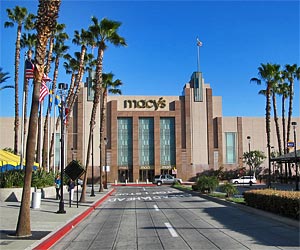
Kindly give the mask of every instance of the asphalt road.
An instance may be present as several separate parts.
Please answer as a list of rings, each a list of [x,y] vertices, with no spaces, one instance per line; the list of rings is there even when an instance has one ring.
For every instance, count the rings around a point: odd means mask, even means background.
[[[197,249],[268,249],[299,249],[299,228],[290,226],[272,219],[250,213],[236,207],[219,204],[197,196],[182,192],[167,186],[160,187],[116,187],[117,191],[90,215],[50,249],[68,249],[77,250],[91,249],[104,250],[109,249],[132,250],[139,249],[152,250],[167,249],[174,250]]]

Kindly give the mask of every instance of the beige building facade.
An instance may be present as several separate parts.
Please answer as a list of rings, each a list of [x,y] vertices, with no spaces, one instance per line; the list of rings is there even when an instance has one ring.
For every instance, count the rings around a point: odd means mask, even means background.
[[[156,174],[169,173],[188,181],[198,173],[210,169],[217,169],[222,166],[226,169],[236,169],[243,165],[242,157],[244,152],[249,151],[249,141],[246,137],[251,137],[250,145],[251,149],[263,151],[267,157],[267,143],[264,117],[222,117],[222,97],[213,95],[213,91],[209,84],[204,82],[201,72],[193,72],[190,81],[185,84],[181,96],[108,96],[107,105],[107,118],[105,126],[104,137],[108,139],[101,165],[100,160],[100,104],[96,116],[96,125],[94,129],[91,153],[88,163],[88,174],[90,179],[92,166],[94,170],[95,181],[99,181],[100,171],[99,166],[108,165],[109,169],[107,176],[109,182],[122,182],[151,181]],[[89,126],[93,101],[93,94],[88,86],[84,86],[81,90],[68,123],[65,141],[66,163],[74,159],[78,160],[85,166],[87,162],[87,148],[89,137]],[[8,147],[13,147],[13,118],[1,118],[1,148]],[[271,142],[272,150],[278,151],[274,120],[271,119]],[[59,129],[56,133],[56,152],[55,167],[59,167],[60,157],[60,140]],[[300,125],[300,117],[291,119]],[[268,168],[268,158],[261,167]],[[300,128],[297,128],[297,138],[300,138]],[[291,140],[293,140],[293,131],[291,131]]]

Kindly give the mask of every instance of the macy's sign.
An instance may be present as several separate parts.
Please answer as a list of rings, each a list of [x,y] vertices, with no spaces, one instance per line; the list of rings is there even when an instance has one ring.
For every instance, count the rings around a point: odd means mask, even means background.
[[[157,109],[166,107],[166,100],[163,99],[163,97],[161,97],[157,100],[124,100],[124,108],[128,108],[128,109],[132,108],[149,109],[154,107],[155,110],[159,110]]]

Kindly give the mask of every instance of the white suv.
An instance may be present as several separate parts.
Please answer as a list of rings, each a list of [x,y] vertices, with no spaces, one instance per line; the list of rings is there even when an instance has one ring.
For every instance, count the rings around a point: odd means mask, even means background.
[[[172,184],[176,182],[176,181],[180,183],[182,183],[182,179],[173,177],[172,175],[167,174],[163,175],[156,175],[154,178],[153,182],[151,183],[156,184],[159,186],[163,184]]]
[[[231,179],[230,182],[234,184],[256,184],[257,182],[255,177],[253,176],[242,176],[242,177],[235,179]]]

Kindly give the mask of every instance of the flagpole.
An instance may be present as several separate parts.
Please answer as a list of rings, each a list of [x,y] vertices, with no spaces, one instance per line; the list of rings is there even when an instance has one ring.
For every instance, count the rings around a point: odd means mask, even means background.
[[[25,116],[24,118],[25,112],[25,93],[26,75],[26,69],[25,62],[24,67],[24,78],[23,87],[22,104],[22,112],[21,129],[21,145],[20,162],[20,169],[23,170],[23,166],[24,150],[24,126]],[[25,60],[26,62],[27,53],[25,53]]]
[[[39,163],[41,168],[42,166],[42,123],[43,115],[42,117],[43,113],[43,102],[44,101],[40,102],[40,128],[39,126],[40,130],[40,136],[39,140],[40,138],[39,145],[40,145],[39,150]]]
[[[200,47],[202,44],[198,37],[196,38],[197,42],[197,72],[200,72]]]
[[[56,123],[55,125],[56,121],[56,105],[55,101],[56,103],[55,97],[56,99],[56,91],[54,94],[54,114],[53,129],[53,135],[54,133],[53,139],[54,137],[53,146],[53,170],[55,174],[56,170],[56,164],[55,160],[56,161],[55,157],[56,153],[55,150],[56,152]]]
[[[51,113],[49,112],[47,122],[47,150],[48,148],[47,157],[47,170],[48,174],[50,170],[49,155],[49,150],[50,142],[49,144],[50,137],[49,135],[51,131],[50,132],[51,128],[51,123],[50,125],[51,119],[50,121],[51,117]],[[50,111],[50,92],[48,98],[49,99],[48,103],[48,107],[49,111]]]

